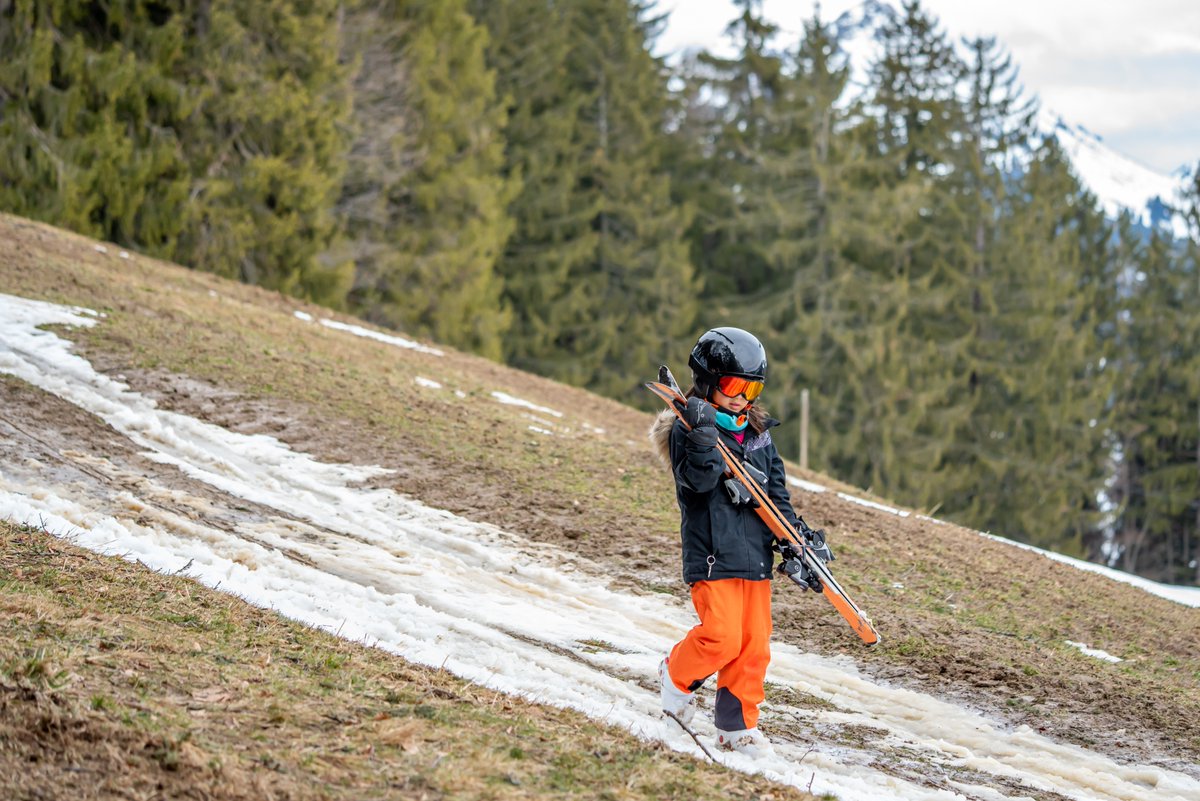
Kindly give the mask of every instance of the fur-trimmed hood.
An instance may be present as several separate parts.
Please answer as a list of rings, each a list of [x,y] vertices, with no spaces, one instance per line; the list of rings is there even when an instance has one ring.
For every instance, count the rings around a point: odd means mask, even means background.
[[[678,419],[676,415],[670,408],[662,410],[656,417],[648,431],[648,437],[654,448],[655,452],[664,466],[671,468],[670,449],[670,434],[675,420]]]

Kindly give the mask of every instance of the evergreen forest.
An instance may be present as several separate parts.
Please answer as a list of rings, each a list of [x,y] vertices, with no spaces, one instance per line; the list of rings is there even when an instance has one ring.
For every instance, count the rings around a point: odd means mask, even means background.
[[[798,41],[785,41],[754,0],[741,0],[727,30],[733,54],[691,53],[668,62],[654,53],[665,20],[652,2],[622,0],[0,0],[0,209],[317,303],[653,410],[657,402],[640,387],[664,361],[681,373],[692,342],[706,328],[733,324],[758,334],[772,359],[765,406],[784,422],[774,435],[785,456],[798,457],[800,393],[811,393],[810,467],[937,517],[1172,583],[1200,583],[1200,170],[1194,170],[1178,208],[1191,236],[1104,215],[1054,138],[1035,130],[1036,98],[1020,85],[1017,66],[995,39],[954,40],[919,2],[878,5],[877,56],[854,71],[833,22],[812,16]]]

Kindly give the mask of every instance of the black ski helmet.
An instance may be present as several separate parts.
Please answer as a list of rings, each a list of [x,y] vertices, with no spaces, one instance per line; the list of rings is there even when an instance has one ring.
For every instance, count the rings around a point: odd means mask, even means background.
[[[766,382],[767,362],[765,350],[759,340],[747,331],[733,327],[722,327],[709,330],[701,336],[692,350],[688,363],[693,372],[693,380],[698,390],[708,397],[717,378],[724,376],[733,376]]]

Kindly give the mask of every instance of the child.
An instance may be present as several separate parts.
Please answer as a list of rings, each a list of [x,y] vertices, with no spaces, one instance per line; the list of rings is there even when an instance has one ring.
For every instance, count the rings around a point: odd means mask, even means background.
[[[685,414],[690,431],[668,409],[656,420],[650,435],[673,468],[681,517],[683,579],[690,585],[693,604],[701,620],[659,665],[662,707],[688,724],[695,712],[694,694],[713,673],[718,674],[714,716],[719,746],[758,757],[771,751],[771,745],[757,727],[758,707],[764,698],[764,679],[769,660],[769,637],[771,632],[770,587],[775,538],[751,506],[735,503],[725,486],[724,463],[716,445],[720,438],[736,456],[768,475],[767,495],[792,524],[798,523],[785,484],[784,466],[768,430],[779,423],[754,404],[764,387],[768,362],[760,341],[744,330],[730,327],[712,329],[701,336],[688,359],[694,375]]]

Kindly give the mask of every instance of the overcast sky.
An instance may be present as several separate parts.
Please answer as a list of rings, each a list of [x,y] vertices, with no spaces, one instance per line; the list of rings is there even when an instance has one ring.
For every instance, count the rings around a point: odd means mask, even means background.
[[[977,3],[970,0],[924,0],[922,6],[937,16],[950,36],[994,35],[1010,49],[1026,87],[1069,123],[1081,125],[1102,137],[1112,148],[1164,173],[1200,160],[1200,3],[1195,0],[1003,0]],[[732,0],[659,0],[660,11],[675,10],[658,45],[658,52],[667,53],[691,46],[724,47],[724,27],[736,12]],[[812,0],[764,0],[764,15],[784,29],[777,46],[795,44],[804,20],[812,16]],[[827,0],[821,4],[823,18],[831,20],[861,0]]]

